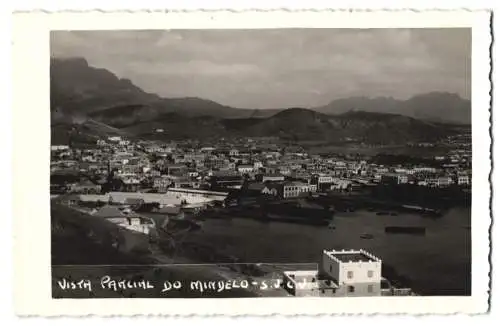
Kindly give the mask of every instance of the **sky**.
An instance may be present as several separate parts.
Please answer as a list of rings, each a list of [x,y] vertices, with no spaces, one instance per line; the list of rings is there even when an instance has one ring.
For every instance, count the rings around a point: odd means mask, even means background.
[[[257,30],[168,30],[146,31],[57,31],[51,32],[51,56],[60,58],[84,57],[91,66],[108,69],[121,78],[127,78],[144,90],[165,97],[198,97],[212,100],[232,107],[251,108],[313,107],[324,105],[336,99],[354,96],[408,98],[418,94],[435,91],[456,93],[465,98],[470,98],[470,76],[471,34],[470,29],[449,28],[445,29],[279,29]]]

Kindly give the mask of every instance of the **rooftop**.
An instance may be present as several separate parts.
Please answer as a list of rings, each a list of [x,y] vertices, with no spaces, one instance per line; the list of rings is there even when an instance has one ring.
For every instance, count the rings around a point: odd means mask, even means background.
[[[325,254],[339,262],[345,263],[350,262],[380,262],[381,260],[373,255],[361,249],[362,250],[348,250],[334,251],[336,250],[328,251],[324,251]]]
[[[375,261],[375,260],[361,253],[356,253],[352,254],[335,254],[335,257],[341,261],[342,262],[358,261],[367,262]]]

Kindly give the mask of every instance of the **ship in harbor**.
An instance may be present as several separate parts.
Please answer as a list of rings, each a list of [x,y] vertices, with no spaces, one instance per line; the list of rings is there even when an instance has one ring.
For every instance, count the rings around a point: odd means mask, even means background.
[[[276,204],[270,204],[262,206],[262,212],[261,219],[265,221],[270,221],[295,223],[312,225],[327,226],[331,225],[333,218],[333,212],[328,209],[320,209],[312,207],[304,207],[296,203],[280,203]]]

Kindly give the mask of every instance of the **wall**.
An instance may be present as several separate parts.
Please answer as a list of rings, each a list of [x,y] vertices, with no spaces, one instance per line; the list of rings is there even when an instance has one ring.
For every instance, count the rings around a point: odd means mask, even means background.
[[[333,260],[325,253],[323,253],[320,267],[321,271],[319,272],[324,273],[337,281],[339,280],[339,264]]]
[[[295,296],[300,297],[314,296],[316,297],[320,295],[320,292],[317,285],[318,275],[317,271],[296,271],[294,272],[285,272],[283,276],[283,280],[285,289],[291,294]],[[294,278],[290,277],[294,274]]]
[[[368,283],[379,282],[380,284],[381,278],[381,262],[354,262],[350,263],[344,263],[340,264],[339,269],[339,282],[348,284],[363,283]],[[349,270],[353,272],[353,277],[349,280],[348,275]],[[373,276],[368,278],[368,272],[373,270]]]

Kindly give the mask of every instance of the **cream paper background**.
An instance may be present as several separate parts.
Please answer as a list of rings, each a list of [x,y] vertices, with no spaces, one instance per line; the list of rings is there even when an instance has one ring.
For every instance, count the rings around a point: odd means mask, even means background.
[[[17,314],[50,316],[71,315],[127,315],[150,314],[173,315],[269,315],[274,314],[291,315],[348,313],[352,314],[395,313],[427,314],[434,313],[482,313],[488,310],[489,269],[490,185],[488,180],[490,171],[490,114],[490,63],[489,50],[491,42],[490,25],[490,13],[483,11],[344,11],[308,11],[232,12],[228,11],[206,12],[199,11],[183,12],[149,11],[103,13],[98,11],[55,13],[36,12],[15,14],[13,18],[12,66],[13,80],[13,123],[14,229],[15,309]],[[51,298],[49,173],[50,161],[49,59],[50,55],[49,34],[51,30],[174,29],[210,29],[230,28],[234,29],[263,28],[421,28],[472,27],[472,117],[473,151],[472,244],[472,295],[468,297],[389,297],[367,298],[278,298],[224,299],[97,299],[79,300]]]

